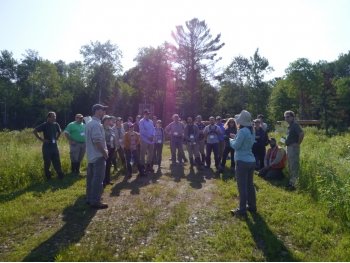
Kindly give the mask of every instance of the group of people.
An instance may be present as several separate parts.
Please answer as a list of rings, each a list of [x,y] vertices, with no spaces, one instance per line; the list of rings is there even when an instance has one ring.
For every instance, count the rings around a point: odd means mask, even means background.
[[[106,115],[107,106],[96,104],[92,106],[92,116],[88,122],[82,114],[76,114],[75,121],[68,124],[64,131],[70,146],[71,172],[79,175],[81,162],[86,152],[88,162],[86,191],[87,203],[93,208],[99,209],[108,208],[107,204],[101,202],[103,187],[111,183],[111,167],[117,165],[116,159],[118,155],[121,167],[125,170],[127,177],[131,177],[133,164],[137,167],[140,177],[154,172],[154,165],[161,167],[163,145],[167,137],[170,138],[171,160],[171,165],[182,165],[187,162],[199,169],[210,168],[212,154],[217,172],[223,173],[229,156],[230,161],[230,169],[236,176],[240,199],[240,205],[238,209],[232,210],[233,215],[245,215],[247,210],[256,211],[255,191],[253,181],[254,171],[258,171],[260,176],[271,179],[283,178],[282,171],[288,159],[289,172],[291,176],[288,189],[295,189],[295,185],[298,175],[300,144],[303,138],[303,132],[298,124],[294,120],[295,116],[292,111],[286,111],[284,115],[289,125],[287,136],[285,140],[287,147],[287,153],[279,146],[275,138],[268,138],[267,131],[267,125],[263,120],[263,116],[259,114],[257,119],[252,120],[250,112],[244,110],[233,118],[229,118],[223,123],[221,117],[211,117],[205,123],[200,115],[182,120],[177,113],[172,116],[173,121],[164,128],[161,121],[155,117],[151,118],[149,110],[143,110],[143,116],[137,115],[135,123],[131,117],[125,122],[119,117]],[[57,142],[61,134],[61,129],[56,120],[55,112],[48,112],[46,121],[34,129],[35,136],[43,142],[42,150],[43,154],[45,175],[47,179],[51,178],[50,166],[52,162],[60,180],[64,177],[61,167]],[[188,159],[184,151],[184,144],[187,149]],[[271,147],[266,151],[266,147],[269,143]],[[43,132],[43,138],[38,134]]]

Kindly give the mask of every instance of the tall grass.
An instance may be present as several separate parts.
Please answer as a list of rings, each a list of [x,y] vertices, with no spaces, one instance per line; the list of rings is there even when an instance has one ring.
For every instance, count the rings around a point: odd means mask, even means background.
[[[300,167],[299,188],[310,193],[315,200],[326,203],[329,209],[330,215],[339,217],[350,227],[350,133],[330,137],[326,136],[324,130],[320,130],[314,127],[308,127],[303,129],[305,134],[304,140],[301,146]],[[272,133],[270,133],[270,137],[276,137],[279,142],[280,137],[285,136],[287,128],[287,124],[285,122],[275,128],[277,129]]]
[[[305,128],[305,138],[301,150],[301,174],[299,180],[300,188],[309,191],[314,198],[327,204],[332,215],[341,217],[350,227],[350,139],[350,134],[341,135],[335,136],[330,138],[324,135],[324,132],[315,128]]]
[[[13,191],[20,190],[44,180],[43,162],[41,149],[42,143],[35,138],[32,132],[32,129],[28,129],[21,131],[6,131],[0,133],[0,193],[7,193]],[[69,151],[69,147],[66,140],[62,137],[59,141],[59,146],[62,168],[64,172],[68,172],[70,166]]]

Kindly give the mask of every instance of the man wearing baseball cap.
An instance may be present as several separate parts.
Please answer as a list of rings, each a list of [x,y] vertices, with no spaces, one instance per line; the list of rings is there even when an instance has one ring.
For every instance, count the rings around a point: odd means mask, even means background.
[[[101,124],[101,120],[105,114],[108,107],[100,104],[96,104],[92,106],[92,119],[88,124],[87,122],[85,131],[86,139],[86,150],[88,163],[87,176],[86,181],[87,179],[86,190],[87,202],[92,208],[99,209],[103,209],[108,207],[108,205],[101,202],[101,198],[103,191],[103,183],[105,175],[106,163],[108,156],[108,152],[105,137],[105,133],[103,128]]]
[[[71,169],[72,174],[79,175],[80,171],[80,164],[85,154],[86,147],[85,142],[85,125],[83,122],[83,115],[81,114],[76,114],[75,117],[75,121],[72,122],[68,124],[64,131],[64,133],[66,137],[69,142],[70,149]]]

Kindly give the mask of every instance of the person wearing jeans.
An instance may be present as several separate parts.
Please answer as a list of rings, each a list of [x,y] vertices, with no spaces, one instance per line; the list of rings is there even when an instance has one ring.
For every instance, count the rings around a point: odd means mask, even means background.
[[[154,142],[155,130],[153,122],[149,117],[150,113],[148,109],[144,110],[144,117],[140,120],[139,125],[140,135],[141,139],[140,146],[140,163],[142,167],[142,169],[146,172],[154,172],[153,167],[153,160]],[[141,174],[145,174],[143,171]],[[146,154],[147,156],[147,161],[146,158]]]
[[[287,151],[288,167],[290,178],[287,188],[289,190],[295,190],[296,182],[299,176],[299,168],[300,150],[300,146],[302,142],[304,137],[304,133],[299,124],[295,120],[295,115],[293,111],[285,111],[284,116],[286,121],[289,125],[288,127],[287,136],[285,142],[287,146]]]
[[[234,149],[230,146],[230,142],[229,139],[234,137],[237,133],[237,129],[236,124],[234,118],[229,118],[226,122],[224,126],[225,131],[224,138],[225,142],[225,146],[222,159],[221,161],[220,172],[224,172],[224,171],[226,164],[226,160],[229,153],[230,153],[231,163],[231,170],[234,174],[235,165],[234,154]]]
[[[254,143],[255,139],[255,134],[253,130],[252,125],[251,115],[247,110],[243,110],[240,114],[235,116],[236,122],[239,127],[237,135],[232,139],[230,139],[230,143],[231,147],[235,150],[236,171],[237,184],[239,193],[239,207],[230,211],[235,216],[246,216],[246,211],[256,212],[256,197],[254,185],[253,180],[254,171],[255,167],[255,158],[252,152],[252,147]]]
[[[221,136],[222,135],[220,127],[215,124],[215,118],[212,116],[209,118],[210,124],[205,127],[204,132],[207,144],[206,145],[206,167],[210,169],[211,161],[211,152],[215,153],[214,154],[214,158],[215,164],[216,169],[219,170],[219,164],[220,160],[219,153],[219,136]]]
[[[184,163],[182,162],[185,158],[184,149],[183,151],[184,131],[184,126],[179,120],[179,116],[178,114],[174,114],[172,118],[173,118],[173,122],[172,122],[165,127],[165,133],[169,135],[170,139],[170,143],[171,155],[172,166],[176,164],[176,150],[177,152],[177,158],[179,163],[182,164]]]
[[[100,104],[95,104],[92,108],[92,114],[93,112],[92,120],[86,124],[85,135],[86,133],[86,152],[88,163],[87,175],[86,180],[86,188],[87,204],[89,204],[91,208],[98,209],[104,209],[108,207],[108,205],[101,202],[101,198],[103,191],[103,182],[105,177],[106,161],[108,158],[108,152],[105,138],[105,134],[103,126],[101,124],[101,118],[105,115],[105,111],[107,107]]]
[[[164,130],[162,127],[162,122],[161,120],[157,120],[155,130],[155,141],[153,159],[154,157],[154,164],[158,165],[158,170],[160,169],[162,160],[162,153],[165,136]]]

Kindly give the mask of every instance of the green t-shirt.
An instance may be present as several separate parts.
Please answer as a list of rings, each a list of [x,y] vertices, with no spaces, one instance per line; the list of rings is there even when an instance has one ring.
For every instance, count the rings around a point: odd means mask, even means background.
[[[292,144],[294,143],[298,143],[299,141],[299,136],[302,131],[300,125],[295,122],[292,122],[288,128],[286,140],[286,144],[287,146]]]
[[[75,121],[68,124],[65,130],[66,133],[68,133],[71,139],[72,140],[76,142],[83,143],[85,142],[85,124],[83,123],[80,124]]]

